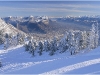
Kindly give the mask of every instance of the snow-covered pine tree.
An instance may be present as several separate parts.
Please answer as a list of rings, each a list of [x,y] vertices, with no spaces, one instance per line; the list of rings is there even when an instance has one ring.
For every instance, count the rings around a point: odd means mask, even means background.
[[[50,44],[47,39],[46,41],[45,39],[44,44],[44,48],[43,46],[44,49],[43,50],[47,52],[50,51]]]
[[[9,47],[13,46],[12,34],[10,32],[9,37]]]
[[[96,25],[95,30],[96,28],[95,37],[95,47],[97,47],[99,43],[98,44],[99,40],[99,32],[98,23],[96,23]]]
[[[55,54],[55,53],[58,49],[57,44],[57,38],[54,37],[53,41],[51,41],[51,45],[50,48],[51,46],[50,50],[50,54],[51,56]]]
[[[36,44],[36,42],[32,41],[32,49],[31,53],[32,51],[32,56],[35,56]]]
[[[28,45],[29,47],[29,52],[32,53],[33,49],[32,45],[32,41],[29,41]]]
[[[83,47],[83,40],[82,31],[79,31],[77,37],[77,38],[79,42],[78,41],[79,45],[79,50],[85,49]]]
[[[12,42],[13,46],[17,46],[17,37],[14,35],[12,36],[12,40],[13,44]]]
[[[51,41],[50,44],[51,44],[50,47],[50,51],[49,55],[51,56],[54,55],[55,49],[53,41]]]
[[[6,32],[5,37],[4,48],[5,49],[7,49],[9,46],[9,36]]]
[[[25,44],[25,51],[29,51],[31,54],[33,50],[32,46],[32,42],[30,40],[29,42]]]
[[[31,36],[29,40],[28,38],[29,42],[25,44],[25,51],[29,51],[32,55],[33,56],[35,56],[35,52],[37,45],[36,47],[36,42],[34,42],[32,37]]]
[[[5,36],[4,48],[6,49],[10,47],[17,46],[18,44],[18,42],[17,37],[16,37],[12,34],[11,33],[9,34],[6,33]]]
[[[96,28],[95,24],[92,24],[92,28],[89,34],[89,50],[96,48],[95,47],[95,42],[96,32]]]
[[[0,30],[0,44],[3,44],[4,42],[4,38],[5,40],[4,35],[4,31],[2,30]]]
[[[80,38],[78,36],[75,40],[75,44],[74,53],[78,53],[80,49],[79,48],[80,45],[79,44]]]
[[[39,51],[38,52],[41,57],[43,50],[43,44],[40,40],[39,45]]]
[[[29,51],[29,45],[27,44],[25,44],[25,51]]]
[[[95,48],[95,42],[96,32],[96,28],[94,24],[93,23],[90,35],[90,41],[91,49]]]
[[[69,50],[72,56],[74,54],[75,50],[75,43],[74,32],[75,31],[71,30],[70,29],[68,37],[69,41],[68,40],[69,46]]]
[[[47,51],[47,40],[45,40],[44,43],[43,51]]]
[[[87,48],[88,44],[88,35],[86,31],[83,31],[82,34],[82,40],[83,40],[82,44],[82,48],[85,49]]]
[[[17,45],[19,45],[19,34],[18,32],[16,36],[17,40]]]
[[[66,52],[64,51],[68,50],[69,45],[68,44],[68,32],[66,32],[66,33],[62,39],[61,38],[60,43],[59,46],[61,47],[60,50],[61,48],[60,53]]]
[[[17,45],[21,44],[20,43],[20,34],[18,32],[16,38],[17,36]]]
[[[17,35],[17,45],[22,44],[26,43],[25,42],[25,36],[19,33]]]
[[[90,50],[96,48],[98,46],[99,36],[98,23],[96,24],[92,24],[92,28],[89,34],[89,38],[88,36],[89,40],[88,49]]]
[[[90,50],[90,35],[91,31],[88,31],[87,34],[87,49]]]

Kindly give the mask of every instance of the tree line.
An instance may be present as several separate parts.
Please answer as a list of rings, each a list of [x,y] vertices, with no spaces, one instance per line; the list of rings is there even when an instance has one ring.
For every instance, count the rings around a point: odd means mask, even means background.
[[[43,41],[39,41],[38,43],[34,41],[34,38],[31,38],[28,43],[25,44],[25,51],[27,51],[33,55],[34,57],[36,53],[37,52],[40,56],[44,53],[42,52],[49,52],[47,53],[51,56],[55,54],[56,52],[63,53],[67,51],[70,52],[71,55],[75,54],[81,51],[82,50],[86,49],[89,50],[93,49],[97,47],[99,42],[99,35],[98,22],[97,24],[93,24],[91,29],[89,30],[91,31],[84,31],[76,30],[72,30],[66,31],[66,33],[59,41],[55,36],[53,40],[52,38],[52,41],[47,40]]]

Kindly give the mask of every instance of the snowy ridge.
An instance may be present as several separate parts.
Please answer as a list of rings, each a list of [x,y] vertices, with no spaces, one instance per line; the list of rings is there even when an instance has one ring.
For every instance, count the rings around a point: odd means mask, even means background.
[[[4,22],[1,18],[0,21],[0,30],[3,30],[5,34],[6,33],[10,34],[10,33],[14,35],[16,35],[18,32],[23,34],[26,35],[25,33],[19,30],[12,25],[10,24],[5,23],[5,20]]]

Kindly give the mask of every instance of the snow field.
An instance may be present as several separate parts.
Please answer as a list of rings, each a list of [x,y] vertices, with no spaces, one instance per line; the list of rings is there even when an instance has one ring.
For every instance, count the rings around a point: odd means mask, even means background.
[[[43,54],[45,55],[40,56],[36,55],[38,56],[32,57],[32,55],[25,51],[23,45],[18,45],[20,46],[15,47],[5,50],[2,49],[2,45],[0,48],[0,58],[2,62],[3,66],[0,69],[0,73],[3,74],[38,74],[42,75],[49,74],[67,74],[71,73],[70,74],[74,73],[79,74],[79,73],[90,74],[94,74],[98,73],[99,75],[100,71],[97,69],[99,69],[100,59],[100,50],[99,52],[100,47],[97,48],[87,53],[82,53],[75,55],[72,56],[67,53],[59,54],[53,55],[55,56],[50,56],[45,53]],[[92,71],[83,72],[82,70],[84,69],[88,70],[92,68],[91,67],[97,68]]]

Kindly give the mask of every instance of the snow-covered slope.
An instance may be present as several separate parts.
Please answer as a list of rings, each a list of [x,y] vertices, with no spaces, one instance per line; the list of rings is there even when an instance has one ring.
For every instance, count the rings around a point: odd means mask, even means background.
[[[0,20],[0,30],[3,30],[4,34],[5,33],[11,34],[10,33],[14,35],[17,35],[15,34],[20,33],[25,34],[25,33],[19,30],[12,25],[11,24],[7,24],[6,22],[1,19]]]
[[[30,54],[27,52],[25,52],[24,47],[22,45],[16,46],[18,47],[11,48],[7,50],[3,50],[3,46],[4,45],[0,46],[0,59],[2,63],[3,66],[0,69],[0,73],[2,74],[6,74],[4,73],[9,74],[43,74],[41,75],[48,74],[59,74],[57,73],[62,74],[100,74],[100,47],[97,48],[91,51],[88,51],[82,52],[76,55],[71,56],[69,53],[57,54],[53,56],[50,56],[46,54],[48,53],[43,54],[45,55],[39,56],[38,55],[34,57]]]

